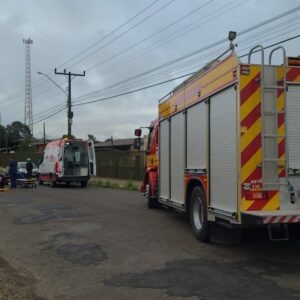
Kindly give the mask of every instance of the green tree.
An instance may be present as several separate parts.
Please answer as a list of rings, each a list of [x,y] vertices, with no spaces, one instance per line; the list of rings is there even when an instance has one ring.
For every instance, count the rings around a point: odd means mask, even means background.
[[[19,121],[15,121],[8,125],[7,126],[5,130],[7,135],[8,148],[9,147],[15,147],[19,146],[22,142],[26,140],[26,141],[31,143],[32,137],[29,127],[25,124]]]
[[[32,138],[26,138],[24,139],[20,142],[20,143],[19,147],[20,151],[25,152],[31,151],[32,147]]]
[[[67,134],[63,134],[62,139],[69,138]],[[72,139],[76,139],[77,138],[73,135],[72,134],[70,138]]]
[[[88,138],[89,140],[93,140],[94,143],[97,142],[97,141],[96,137],[92,134],[88,134]]]
[[[0,125],[0,148],[5,148],[6,146],[6,130],[4,126]]]

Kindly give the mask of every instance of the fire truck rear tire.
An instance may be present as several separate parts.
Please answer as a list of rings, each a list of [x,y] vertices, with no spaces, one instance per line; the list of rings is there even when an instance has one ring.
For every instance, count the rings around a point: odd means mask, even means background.
[[[147,194],[147,204],[148,208],[153,209],[158,207],[158,203],[157,199],[152,197],[151,193],[152,187],[151,183],[149,181],[149,184]]]
[[[203,242],[208,242],[209,240],[209,224],[207,218],[207,205],[204,194],[201,187],[200,186],[196,186],[192,191],[190,201],[189,213],[190,217],[190,222],[193,232],[197,239]]]

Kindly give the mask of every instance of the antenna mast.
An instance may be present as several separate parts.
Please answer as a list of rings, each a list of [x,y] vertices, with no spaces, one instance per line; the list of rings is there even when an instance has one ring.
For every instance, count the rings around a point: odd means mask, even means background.
[[[31,77],[31,71],[30,50],[30,45],[34,42],[29,38],[27,39],[23,39],[23,43],[25,44],[25,99],[24,120],[24,124],[26,124],[29,128],[31,132],[32,135],[33,133],[33,125],[32,104],[32,98]]]

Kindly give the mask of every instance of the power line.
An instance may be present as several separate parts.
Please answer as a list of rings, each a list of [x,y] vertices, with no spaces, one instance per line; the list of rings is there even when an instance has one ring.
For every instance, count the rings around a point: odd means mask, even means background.
[[[163,81],[153,84],[136,89],[122,93],[115,95],[110,96],[81,103],[74,104],[73,106],[80,106],[98,102],[100,102],[116,98],[130,94],[147,89],[161,85],[175,80],[189,76],[196,75],[197,71],[189,73],[167,80]],[[300,33],[299,35],[294,36],[272,44],[262,48],[267,49],[268,49],[275,46],[292,40],[300,37]],[[66,108],[64,108],[34,123],[35,124],[53,116],[61,111]],[[248,53],[245,54],[238,57],[240,58],[244,57],[248,55]]]
[[[126,25],[143,13],[154,5],[161,0],[156,0],[154,1],[140,11],[135,15],[120,25],[112,31],[107,34],[101,39],[94,43],[84,50],[83,50],[78,54],[73,57],[64,63],[58,66],[58,68],[66,64],[76,58],[104,40],[108,38],[109,36],[113,34]],[[18,95],[23,96],[24,94],[25,93],[21,90],[17,92],[5,98],[4,98],[3,102],[10,99],[10,98],[15,97]],[[42,79],[39,79],[32,83],[34,85],[38,83],[39,83],[38,86],[41,84],[46,82],[46,81]],[[50,72],[46,75],[51,75],[51,72]]]
[[[171,4],[177,0],[171,0],[165,4],[161,7],[137,23],[135,24],[125,31],[118,35],[114,38],[105,44],[100,47],[96,49],[92,52],[75,63],[74,63],[68,67],[70,68],[86,59],[100,50],[111,44],[118,39],[123,36],[130,31],[146,21],[147,20],[153,16],[158,13]]]
[[[264,25],[268,23],[269,22],[276,20],[283,17],[283,16],[287,16],[286,15],[294,12],[300,8],[298,7],[297,7],[293,9],[276,16],[268,20],[266,20],[258,24],[255,24],[257,25],[251,27],[250,29],[242,31],[242,34],[251,29],[252,30]],[[86,95],[84,95],[84,97],[86,97],[90,95],[88,94]],[[83,96],[80,96],[82,97],[77,97],[79,98],[83,98]],[[241,33],[238,34],[241,35]],[[105,91],[107,89],[106,87]],[[98,90],[97,92],[99,92]]]
[[[254,25],[252,29],[254,29],[260,26],[264,26],[263,25],[268,23],[269,22],[274,21],[285,16],[294,12],[298,10],[299,10],[299,6],[297,7],[296,7],[290,10],[285,12],[270,19],[266,20],[263,22],[256,25]],[[239,35],[244,33],[243,32],[243,31],[239,33]],[[38,95],[44,94],[44,93],[45,92],[41,93]],[[165,40],[167,40],[166,38]],[[164,42],[163,40],[162,42]]]
[[[115,58],[131,49],[135,48],[137,46],[153,37],[180,22],[186,18],[197,12],[206,6],[214,1],[215,0],[211,0],[201,5],[200,6],[181,17],[170,23],[159,30],[150,35],[127,48],[114,55],[103,61],[102,61],[91,67],[87,68],[87,70],[90,70],[95,68]],[[233,2],[236,1],[238,0],[234,0]]]
[[[210,44],[180,57],[172,60],[168,62],[156,67],[128,78],[120,81],[107,87],[107,88],[111,88],[132,80],[146,75],[154,72],[160,69],[161,69],[190,57],[219,45],[227,41],[227,37],[222,39],[216,42]],[[300,9],[300,5],[298,7],[276,16],[248,28],[237,33],[237,36],[240,36],[250,32],[269,23],[279,19],[283,17]],[[95,91],[76,98],[74,99],[79,99],[84,96],[90,96],[98,93],[98,92],[104,90],[102,89]]]
[[[41,122],[54,116],[55,115],[56,115],[60,112],[61,112],[67,108],[67,106],[64,106],[66,107],[60,109],[53,113],[43,118],[38,120],[39,121],[34,121],[33,123],[34,125]]]
[[[272,35],[271,31],[275,31],[272,33],[275,33],[281,31],[287,27],[291,27],[294,24],[298,23],[299,21],[298,15],[297,17],[293,18],[290,19],[275,26],[277,26],[281,27],[277,30],[274,30],[277,28],[273,27],[270,29],[264,30],[256,34],[251,36],[257,38],[257,35],[263,35],[268,34],[269,37],[271,33]],[[249,38],[248,37],[243,39],[239,42],[243,42],[249,40]],[[294,28],[290,31],[294,31],[298,28],[292,27]],[[286,23],[288,26],[283,27]],[[80,98],[84,98],[82,97],[84,96],[76,98],[76,99]],[[288,32],[283,33],[286,34],[290,32]],[[264,42],[271,40],[269,39]],[[296,22],[294,21],[295,19],[296,21]],[[293,20],[294,22],[294,23],[292,22]],[[249,43],[251,41],[247,42]]]
[[[58,68],[62,67],[83,54],[106,39],[110,36],[117,32],[120,29],[126,25],[139,16],[147,10],[153,6],[158,2],[162,0],[155,0],[132,17],[118,26],[113,30],[108,33],[103,37],[99,40],[95,42],[89,46],[85,49],[81,51],[76,55],[71,58],[62,64],[56,67]]]
[[[61,104],[45,110],[34,115],[35,119],[38,115],[40,117],[38,118],[45,116],[45,117],[53,110],[57,108],[60,109],[62,104]],[[210,54],[206,55],[200,57],[201,60],[210,56],[214,56],[214,57],[219,53],[221,53],[222,49],[216,51],[212,51]],[[189,60],[189,64],[196,62],[200,59],[198,58],[190,61]],[[157,75],[151,77],[156,77],[153,79],[158,79],[160,75],[157,74]],[[294,24],[289,21],[289,20],[284,23],[289,23],[288,22],[292,25]],[[276,30],[276,32],[280,31],[283,27],[281,25],[280,30]],[[248,39],[244,39],[240,42],[243,42],[247,40]],[[298,29],[293,27],[293,28],[291,31]],[[247,43],[249,43],[252,41],[248,40]],[[161,78],[165,77],[166,76],[161,76]],[[269,40],[267,40],[262,41],[265,42]],[[245,51],[247,49],[245,48],[244,48]],[[191,67],[187,68],[190,69],[191,69]],[[122,88],[124,90],[125,88],[126,87]],[[279,25],[283,24],[283,23],[279,24]],[[258,35],[254,36],[257,37],[257,36]],[[243,51],[243,48],[242,50],[240,51]],[[175,67],[178,68],[178,67],[179,66]],[[262,32],[258,33],[259,34]],[[52,112],[51,115],[52,117]],[[264,33],[263,31],[262,33]],[[284,34],[286,34],[285,32]],[[186,67],[185,69],[187,69]],[[194,67],[193,69],[195,69]],[[166,74],[168,74],[167,72]],[[149,81],[148,79],[147,81]],[[186,66],[186,63],[185,64]],[[64,107],[64,104],[63,105]]]

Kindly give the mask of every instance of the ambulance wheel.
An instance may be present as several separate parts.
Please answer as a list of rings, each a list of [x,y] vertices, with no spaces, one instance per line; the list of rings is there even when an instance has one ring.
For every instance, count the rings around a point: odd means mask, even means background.
[[[56,187],[56,182],[57,181],[53,180],[52,176],[50,179],[50,185],[52,188]]]
[[[209,238],[209,224],[207,218],[207,206],[205,197],[203,192],[200,186],[196,186],[193,190],[191,194],[189,211],[190,217],[190,222],[192,230],[197,239],[203,242],[208,242]]]
[[[38,183],[39,185],[43,185],[44,182],[40,179],[40,176],[38,179]]]
[[[80,184],[82,188],[85,188],[87,185],[87,181],[81,181]]]
[[[158,203],[157,199],[152,197],[151,193],[152,187],[151,183],[149,182],[147,193],[147,204],[148,208],[153,209],[158,207]]]

